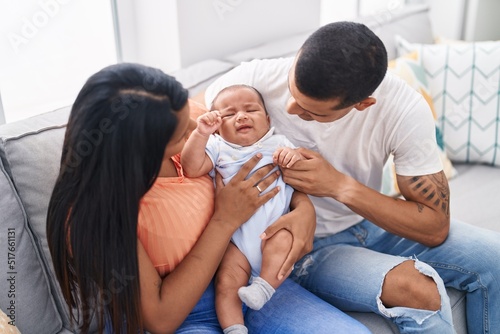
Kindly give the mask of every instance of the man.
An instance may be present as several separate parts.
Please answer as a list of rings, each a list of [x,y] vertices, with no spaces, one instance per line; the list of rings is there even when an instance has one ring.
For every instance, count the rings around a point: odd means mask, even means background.
[[[205,97],[208,104],[220,89],[231,84],[249,84],[262,92],[274,127],[299,147],[306,159],[283,171],[284,180],[295,188],[310,195],[317,211],[317,226],[313,251],[296,263],[291,277],[306,288],[344,311],[375,312],[392,320],[404,333],[454,333],[451,308],[445,287],[467,291],[467,320],[469,333],[492,333],[500,331],[500,269],[497,260],[500,256],[500,234],[454,221],[450,222],[448,183],[443,172],[436,145],[434,122],[428,106],[422,97],[402,81],[387,73],[387,55],[383,44],[377,36],[364,25],[350,22],[337,22],[321,27],[308,38],[294,59],[256,60],[243,64],[219,79],[207,89]],[[394,156],[398,185],[404,199],[391,198],[380,193],[383,166],[391,152]],[[300,233],[294,233],[294,227],[288,227],[300,247]]]

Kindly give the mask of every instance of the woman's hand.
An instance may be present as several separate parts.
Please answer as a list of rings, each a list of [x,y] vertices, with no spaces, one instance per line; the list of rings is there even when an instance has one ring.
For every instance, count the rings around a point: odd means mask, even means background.
[[[270,239],[275,233],[281,229],[286,229],[291,233],[293,238],[292,247],[285,261],[278,272],[278,279],[290,273],[293,268],[294,263],[311,251],[313,247],[314,235],[316,227],[316,216],[314,207],[307,195],[299,191],[295,191],[290,205],[292,211],[280,217],[277,221],[267,228],[261,236],[261,239],[266,240]]]
[[[260,193],[264,191],[277,179],[279,172],[274,172],[264,179],[262,178],[272,170],[273,166],[269,165],[263,167],[258,170],[250,177],[247,176],[263,156],[259,153],[246,162],[228,184],[224,185],[222,181],[222,177],[217,173],[216,178],[215,205],[215,210],[212,221],[217,221],[223,224],[232,224],[228,225],[235,230],[255,213],[257,209],[273,197],[280,191],[278,186],[264,194]]]

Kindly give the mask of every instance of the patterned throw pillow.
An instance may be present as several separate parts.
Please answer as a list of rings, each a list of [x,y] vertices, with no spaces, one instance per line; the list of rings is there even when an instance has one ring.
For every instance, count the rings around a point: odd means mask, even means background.
[[[435,119],[437,118],[433,102],[424,70],[419,64],[417,51],[406,54],[406,55],[390,61],[388,65],[388,70],[401,78],[422,95],[429,105]],[[396,196],[400,195],[399,189],[397,185],[395,169],[392,156],[390,156],[384,167],[383,181],[382,188],[382,193],[391,196]],[[454,177],[457,173],[451,162],[445,153],[444,146],[440,130],[436,126],[436,137],[444,172],[448,179]]]
[[[410,43],[398,36],[396,38],[399,54],[417,53],[417,62],[423,67],[433,99],[439,129],[442,135],[446,151],[452,161],[471,163],[483,163],[500,167],[500,41],[441,44],[416,44]]]

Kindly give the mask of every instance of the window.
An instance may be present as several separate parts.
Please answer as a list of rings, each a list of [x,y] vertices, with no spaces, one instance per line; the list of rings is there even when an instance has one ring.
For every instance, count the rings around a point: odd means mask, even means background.
[[[0,105],[0,121],[11,122],[72,104],[77,94],[88,77],[102,68],[117,62],[112,5],[111,1],[93,0],[25,0],[21,1],[3,1],[0,5],[0,85],[1,100],[4,114]]]

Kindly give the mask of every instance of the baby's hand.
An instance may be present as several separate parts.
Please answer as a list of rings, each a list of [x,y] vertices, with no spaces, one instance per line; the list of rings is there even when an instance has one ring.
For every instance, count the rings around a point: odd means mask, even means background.
[[[197,118],[197,131],[203,135],[208,136],[218,130],[222,122],[221,116],[219,111],[216,110],[205,113]]]
[[[280,147],[274,152],[273,157],[273,162],[283,168],[288,168],[292,167],[295,162],[301,160],[305,159],[304,158],[298,151],[292,148],[288,147]]]

